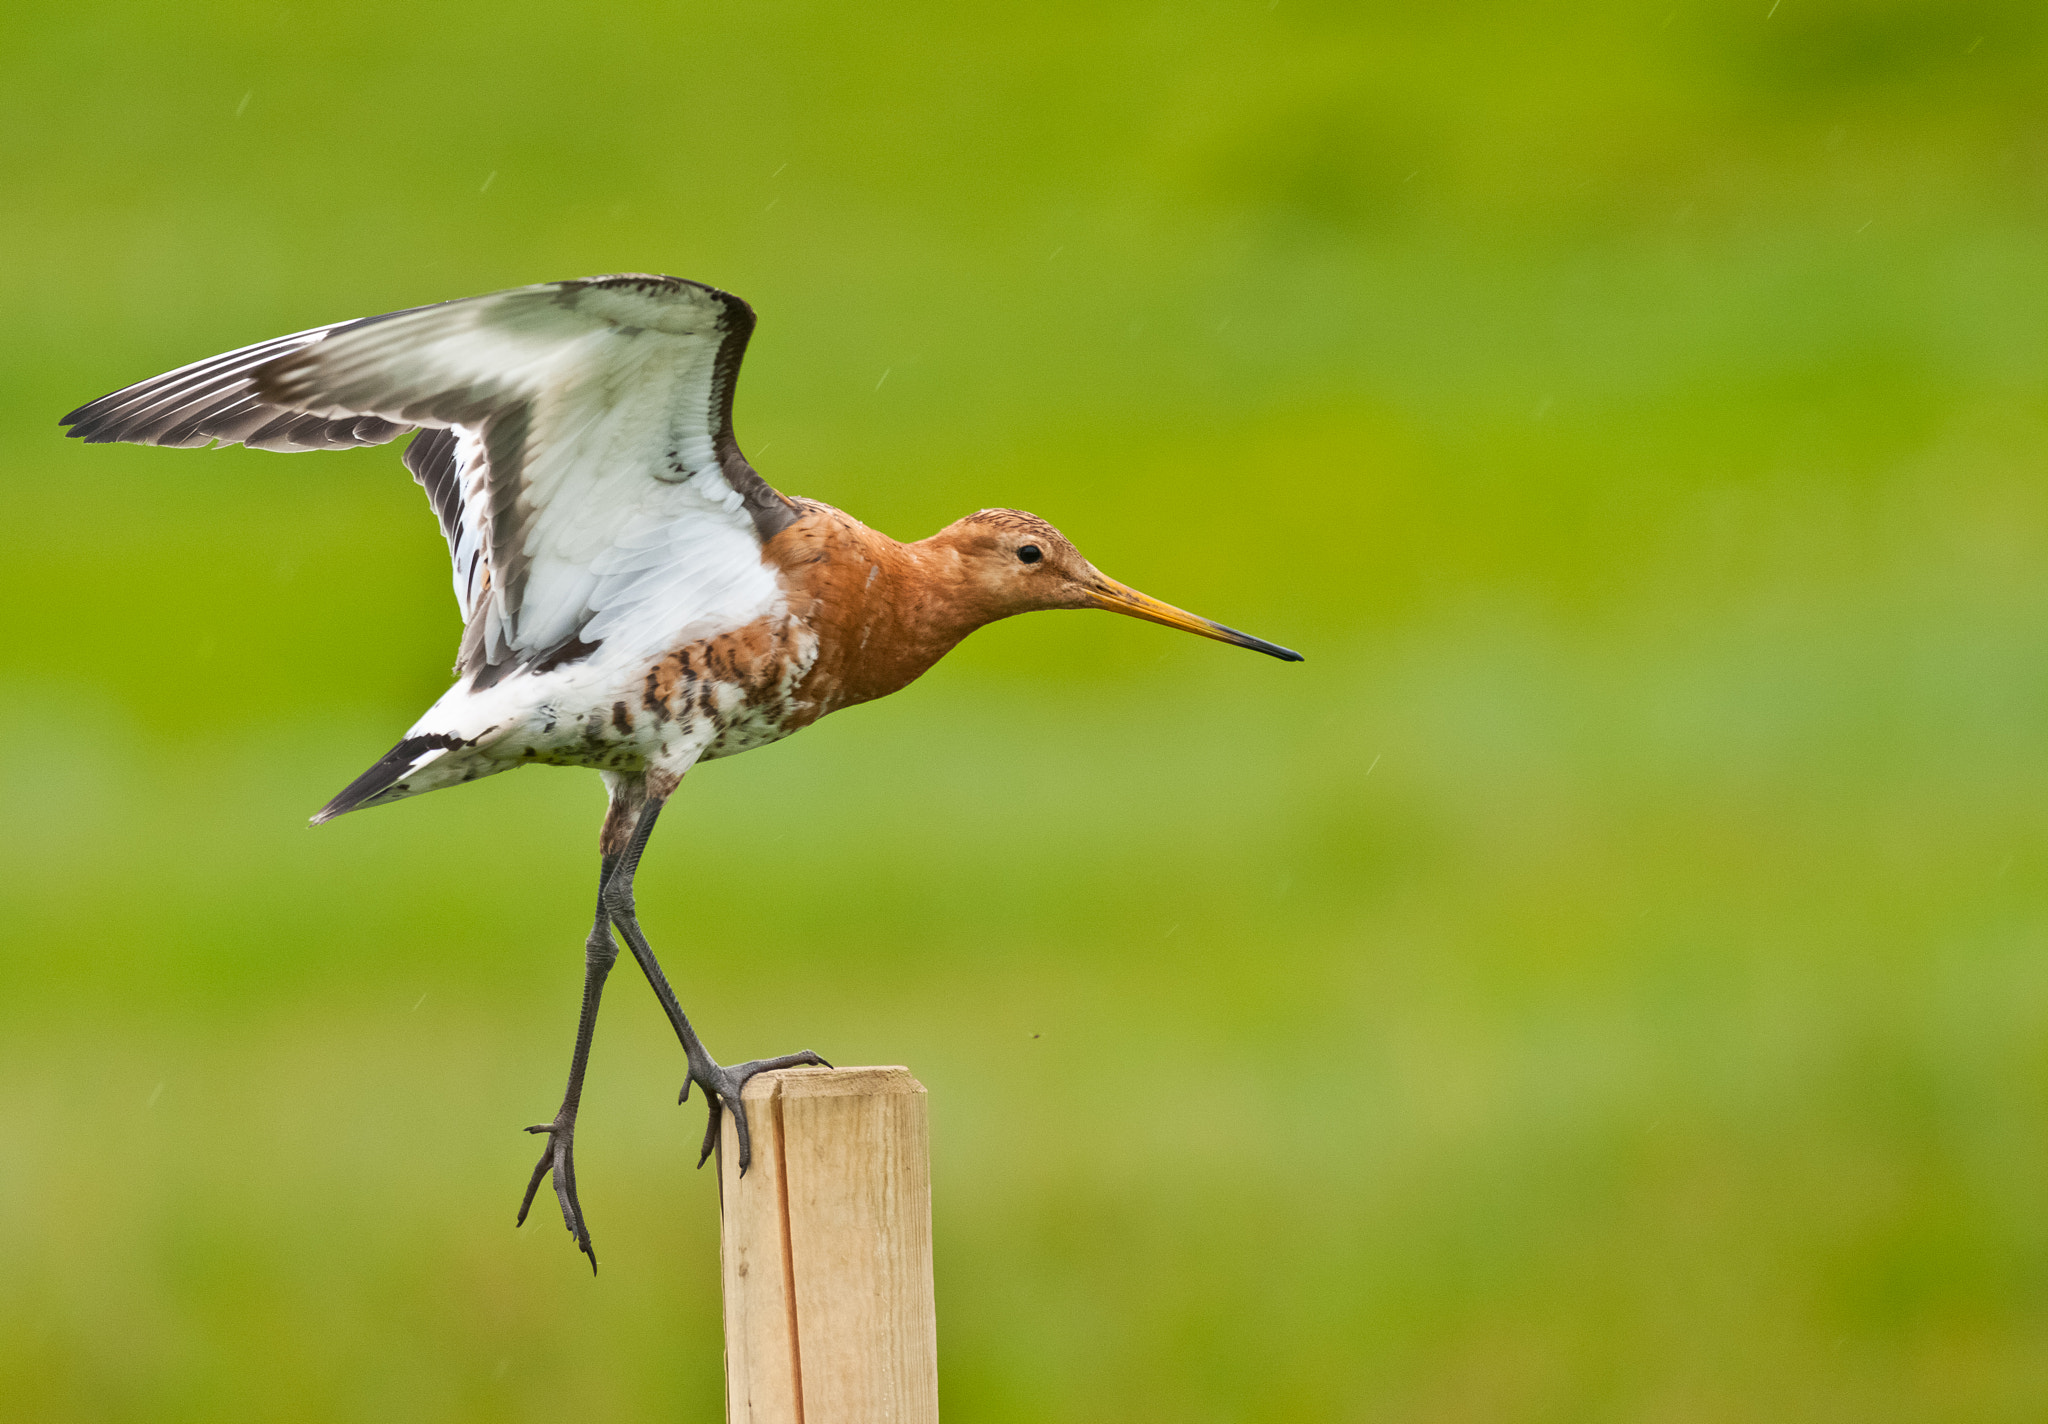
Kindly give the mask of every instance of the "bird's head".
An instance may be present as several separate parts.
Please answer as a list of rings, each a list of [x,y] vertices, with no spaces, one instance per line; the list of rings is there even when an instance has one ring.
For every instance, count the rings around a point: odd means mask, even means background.
[[[1030,513],[1009,509],[990,509],[969,515],[935,537],[958,559],[961,576],[993,619],[1030,611],[1091,608],[1117,612],[1259,651],[1286,661],[1302,661],[1300,654],[1166,604],[1102,574],[1050,523]]]

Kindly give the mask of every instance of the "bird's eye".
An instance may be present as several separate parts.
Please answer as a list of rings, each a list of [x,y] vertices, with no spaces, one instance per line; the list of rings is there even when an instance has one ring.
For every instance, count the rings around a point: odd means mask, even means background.
[[[1018,548],[1017,555],[1022,562],[1029,564],[1039,562],[1043,556],[1041,549],[1031,543]]]

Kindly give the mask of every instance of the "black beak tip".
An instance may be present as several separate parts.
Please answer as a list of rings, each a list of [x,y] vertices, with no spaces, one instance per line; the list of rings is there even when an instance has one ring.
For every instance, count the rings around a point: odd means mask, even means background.
[[[1220,624],[1210,624],[1231,643],[1288,662],[1301,662],[1305,660],[1300,653]]]
[[[1232,640],[1245,647],[1262,653],[1282,661],[1299,663],[1305,661],[1303,655],[1290,649],[1230,629]]]

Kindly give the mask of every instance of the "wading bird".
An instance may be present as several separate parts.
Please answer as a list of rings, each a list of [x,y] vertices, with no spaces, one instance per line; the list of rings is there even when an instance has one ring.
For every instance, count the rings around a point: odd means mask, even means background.
[[[751,1158],[741,1087],[761,1070],[825,1061],[808,1051],[721,1067],[709,1054],[679,1004],[634,914],[634,874],[660,811],[692,765],[769,744],[829,713],[903,689],[977,627],[1030,610],[1106,608],[1297,662],[1298,654],[1172,607],[1102,575],[1050,524],[1021,510],[983,509],[918,542],[900,544],[827,505],[778,493],[750,465],[734,441],[731,413],[736,377],[756,317],[738,297],[676,277],[628,274],[536,285],[302,331],[193,364],[98,399],[61,418],[73,438],[191,448],[215,442],[288,452],[381,444],[418,429],[402,458],[427,495],[449,547],[463,627],[454,684],[386,755],[313,816],[313,823],[533,763],[597,769],[608,790],[595,921],[586,940],[584,990],[567,1086],[556,1117],[527,1130],[549,1137],[521,1202],[521,1224],[549,1173],[568,1231],[597,1266],[574,1180],[573,1133],[603,987],[623,936],[677,1033],[689,1064],[680,1100],[700,1085],[710,1108],[700,1166],[718,1141],[721,1110],[733,1112],[742,1172]]]

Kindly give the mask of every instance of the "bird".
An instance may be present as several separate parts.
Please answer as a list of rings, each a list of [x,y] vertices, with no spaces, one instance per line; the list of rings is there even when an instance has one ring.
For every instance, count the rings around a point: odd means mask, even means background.
[[[413,434],[401,458],[426,495],[448,547],[463,629],[451,686],[385,754],[311,817],[312,824],[533,764],[595,769],[609,794],[599,834],[599,886],[568,1080],[555,1117],[526,1131],[547,1138],[517,1213],[521,1225],[549,1177],[567,1230],[595,1272],[598,1262],[575,1180],[574,1135],[603,989],[623,938],[667,1016],[688,1062],[679,1103],[700,1087],[709,1108],[699,1167],[720,1142],[722,1113],[733,1115],[740,1172],[752,1162],[743,1086],[760,1071],[828,1062],[809,1050],[722,1066],[713,1059],[682,1007],[635,914],[634,879],[658,817],[693,766],[770,744],[829,714],[906,688],[976,628],[1026,611],[1107,609],[1298,663],[1300,654],[1174,607],[1103,575],[1048,521],[1019,509],[983,508],[916,542],[898,542],[831,506],[778,492],[741,453],[731,423],[737,375],[757,319],[748,303],[721,289],[673,276],[629,273],[536,284],[302,330],[181,367],[84,404],[59,419],[72,439],[187,448],[235,445],[289,453],[381,444]]]

